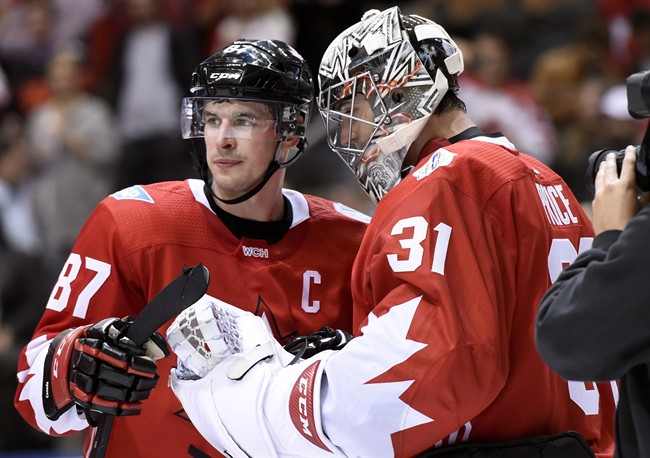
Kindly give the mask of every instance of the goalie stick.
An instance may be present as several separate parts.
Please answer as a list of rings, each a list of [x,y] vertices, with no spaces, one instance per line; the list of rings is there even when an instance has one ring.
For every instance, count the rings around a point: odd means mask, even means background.
[[[156,330],[166,322],[197,301],[205,294],[209,281],[209,270],[200,263],[191,268],[183,267],[183,273],[173,280],[158,293],[142,310],[127,330],[125,335],[139,346],[143,345]],[[112,415],[103,415],[100,419],[91,445],[90,458],[103,458],[106,452],[114,418]]]

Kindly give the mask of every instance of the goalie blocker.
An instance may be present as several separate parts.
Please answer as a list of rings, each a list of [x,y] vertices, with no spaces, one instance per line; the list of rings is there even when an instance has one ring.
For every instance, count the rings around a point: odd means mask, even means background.
[[[50,344],[46,358],[43,385],[43,404],[46,415],[51,420],[55,420],[75,404],[79,413],[83,413],[90,425],[96,426],[101,414],[118,415],[136,415],[140,413],[142,400],[147,399],[158,380],[156,360],[169,355],[167,347],[161,335],[156,332],[143,346],[138,346],[124,335],[134,319],[130,318],[124,320],[109,318],[92,325],[66,330],[59,334]]]

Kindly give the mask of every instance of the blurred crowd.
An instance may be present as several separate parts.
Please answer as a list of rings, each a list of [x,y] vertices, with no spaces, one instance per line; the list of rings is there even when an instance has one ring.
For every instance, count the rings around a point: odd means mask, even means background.
[[[316,73],[322,55],[329,43],[368,9],[399,5],[403,12],[433,18],[447,29],[461,46],[465,58],[460,97],[468,102],[471,117],[485,131],[501,131],[521,150],[537,157],[559,172],[586,206],[591,199],[583,182],[588,157],[594,150],[639,144],[646,124],[628,116],[625,80],[632,73],[650,69],[650,0],[418,0],[397,2],[328,0],[0,0],[0,411],[6,414],[0,427],[0,451],[49,448],[60,446],[48,437],[31,429],[12,409],[17,353],[29,340],[57,276],[85,219],[104,196],[130,185],[198,177],[191,160],[188,143],[180,138],[179,119],[180,99],[186,95],[194,66],[236,38],[277,38],[295,46]],[[286,173],[290,184],[301,191],[320,195],[372,213],[370,202],[342,162],[327,148],[323,124],[314,110],[309,135],[307,154]]]

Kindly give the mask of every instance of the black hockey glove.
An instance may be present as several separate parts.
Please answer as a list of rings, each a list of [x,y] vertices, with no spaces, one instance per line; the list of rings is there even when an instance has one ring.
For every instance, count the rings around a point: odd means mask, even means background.
[[[123,320],[116,318],[109,318],[92,325],[65,331],[58,335],[50,345],[45,363],[43,385],[43,400],[45,413],[49,419],[55,420],[74,404],[80,413],[84,413],[89,423],[95,427],[102,414],[117,415],[136,415],[140,413],[142,400],[147,399],[158,381],[156,360],[168,356],[169,352],[162,336],[157,332],[142,346],[136,346],[125,334],[133,319],[129,317]]]
[[[344,347],[354,337],[349,332],[339,329],[335,330],[326,326],[311,335],[298,337],[284,346],[284,349],[295,356],[291,363],[293,364],[302,358],[308,358],[324,350],[338,350]]]

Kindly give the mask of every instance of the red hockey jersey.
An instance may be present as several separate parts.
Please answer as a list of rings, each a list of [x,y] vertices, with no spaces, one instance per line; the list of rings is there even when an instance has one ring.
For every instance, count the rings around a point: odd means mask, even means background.
[[[540,162],[519,152],[503,137],[482,136],[456,143],[428,154],[404,180],[382,198],[365,235],[353,271],[354,321],[360,335],[325,363],[327,381],[321,409],[323,428],[330,440],[349,456],[413,456],[430,448],[468,441],[500,441],[574,430],[581,434],[600,458],[613,456],[612,431],[617,385],[567,382],[544,365],[534,346],[534,325],[539,300],[564,267],[591,244],[593,233],[588,217],[560,177]]]
[[[50,340],[65,329],[95,322],[107,317],[137,316],[142,307],[169,282],[180,274],[184,265],[204,264],[210,271],[209,294],[266,318],[279,341],[285,342],[298,335],[310,334],[325,326],[351,330],[352,312],[350,286],[351,267],[369,218],[340,204],[288,190],[282,191],[293,207],[293,224],[282,240],[277,243],[234,237],[210,208],[200,180],[188,180],[127,188],[104,199],[86,222],[52,292],[45,311],[32,339],[20,355],[15,405],[22,416],[35,427],[52,435],[67,435],[89,426],[72,408],[54,422],[48,420],[43,411],[41,399],[43,364]],[[158,362],[160,380],[138,416],[115,418],[106,456],[175,456],[198,456],[196,449],[214,457],[218,454],[197,432],[184,414],[166,380],[176,359],[172,356]],[[92,430],[88,430],[85,447],[87,453]],[[158,330],[163,336],[171,321]]]

